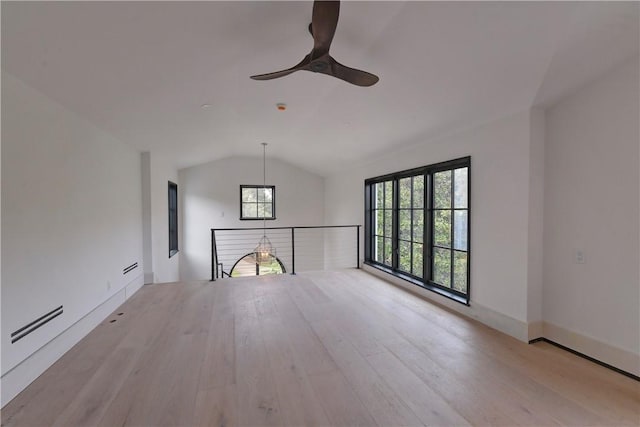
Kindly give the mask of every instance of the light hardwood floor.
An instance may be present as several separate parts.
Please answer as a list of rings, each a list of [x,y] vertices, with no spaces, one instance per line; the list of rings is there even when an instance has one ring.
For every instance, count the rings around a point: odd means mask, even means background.
[[[2,426],[51,425],[67,426],[180,425],[230,426],[235,425],[378,425],[382,426],[425,425],[458,426],[470,425],[533,426],[570,425],[581,426],[640,425],[640,383],[544,343],[528,345],[438,307],[361,271],[342,271],[145,286],[2,410]]]

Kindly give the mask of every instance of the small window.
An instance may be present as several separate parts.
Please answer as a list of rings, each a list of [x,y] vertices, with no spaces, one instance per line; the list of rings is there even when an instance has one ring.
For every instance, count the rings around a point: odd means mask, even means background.
[[[169,227],[169,259],[178,252],[178,205],[177,184],[169,181],[168,184],[168,205]]]
[[[240,185],[240,220],[261,220],[263,219],[272,220],[276,219],[275,214],[275,186]]]

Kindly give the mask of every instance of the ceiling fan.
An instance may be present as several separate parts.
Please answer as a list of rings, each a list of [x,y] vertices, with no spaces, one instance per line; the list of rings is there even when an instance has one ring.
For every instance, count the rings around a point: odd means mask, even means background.
[[[268,80],[283,77],[297,71],[303,70],[326,74],[359,86],[372,86],[380,80],[376,75],[342,65],[329,55],[329,50],[337,27],[340,5],[340,1],[322,1],[316,0],[313,5],[312,22],[309,26],[309,30],[314,40],[313,50],[305,56],[303,60],[292,68],[270,73],[251,76],[255,80]]]

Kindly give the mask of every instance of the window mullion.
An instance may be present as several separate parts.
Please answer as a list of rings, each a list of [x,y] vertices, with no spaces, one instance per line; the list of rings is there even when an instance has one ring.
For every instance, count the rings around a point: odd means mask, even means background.
[[[370,186],[365,185],[364,207],[365,211],[365,219],[364,230],[365,234],[364,243],[364,259],[366,260],[370,258],[370,240],[373,233],[371,233],[369,224],[371,220],[371,211],[370,199],[371,201],[370,192]],[[359,245],[359,241],[357,244]]]
[[[470,300],[470,257],[471,249],[470,245],[471,221],[471,183],[470,185],[471,177],[471,168],[470,164],[466,166],[467,168],[467,181],[466,186],[467,194],[467,205],[466,203],[467,220],[466,250],[467,263],[466,261],[466,292],[467,304]]]
[[[388,243],[388,239],[386,234],[387,226],[387,216],[386,214],[388,209],[387,206],[387,199],[393,196],[386,193],[388,188],[385,181],[383,185],[383,190],[384,194],[383,201],[383,222],[384,226],[383,233],[383,264],[386,264],[386,250]],[[391,267],[393,264],[393,254],[391,249],[392,256],[391,261]],[[392,225],[388,228],[392,228],[393,221],[392,219]]]
[[[455,193],[454,189],[455,183],[455,173],[453,168],[450,172],[451,176],[450,199],[450,222],[451,226],[450,235],[450,285],[451,289],[454,289],[454,245],[454,231],[455,227],[454,202]]]
[[[424,277],[426,281],[432,280],[432,276],[433,266],[432,267],[433,249],[432,247],[433,243],[433,209],[432,211],[433,203],[433,184],[432,173],[428,172],[425,175],[427,181],[425,184],[425,213],[424,211],[425,219],[424,234],[423,238],[425,254],[426,255],[423,263],[425,267]]]
[[[376,215],[378,215],[378,210],[382,210],[382,246],[381,250],[382,256],[378,261],[384,264],[384,258],[386,242],[384,238],[384,233],[386,224],[386,220],[384,208],[385,198],[385,193],[386,189],[383,183],[381,188],[382,194],[382,206],[379,206],[377,212],[376,210]],[[378,197],[376,192],[376,198]],[[377,199],[376,202],[377,204]]]
[[[399,232],[399,182],[398,178],[394,178],[392,182],[392,196],[393,194],[392,206],[392,268],[397,271],[399,267],[399,261],[398,263],[399,255],[399,241],[398,243]]]
[[[409,242],[410,258],[410,267],[409,269],[411,274],[414,274],[413,267],[414,266],[413,259],[413,230],[414,226],[413,203],[414,177],[410,177],[410,200],[409,207],[410,207],[409,211],[410,219],[409,238],[410,244]]]

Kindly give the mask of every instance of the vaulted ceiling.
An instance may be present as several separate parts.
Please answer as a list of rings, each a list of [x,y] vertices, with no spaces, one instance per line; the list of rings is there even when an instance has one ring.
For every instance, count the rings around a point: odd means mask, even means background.
[[[443,132],[492,119],[536,105],[548,105],[619,64],[639,54],[639,2],[343,2],[331,54],[340,62],[378,74],[382,80],[371,88],[361,88],[321,74],[301,72],[273,81],[252,81],[248,76],[293,66],[312,48],[312,39],[306,28],[311,18],[312,2],[2,2],[2,68],[121,140],[141,150],[170,156],[179,168],[236,155],[261,155],[261,142],[269,142],[269,154],[325,176],[362,158],[381,155],[405,144],[418,143]],[[278,101],[288,104],[285,113],[275,109]]]

